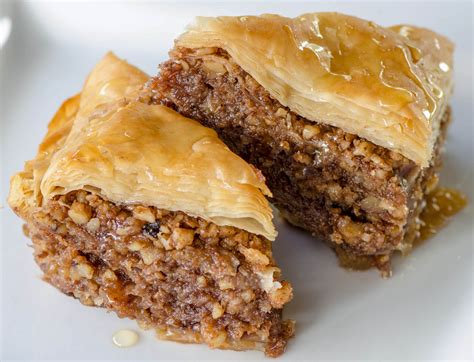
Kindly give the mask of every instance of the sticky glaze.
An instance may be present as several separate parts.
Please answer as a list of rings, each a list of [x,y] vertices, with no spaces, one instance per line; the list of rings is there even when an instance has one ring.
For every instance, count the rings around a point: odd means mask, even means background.
[[[368,21],[336,13],[310,13],[292,19],[275,15],[205,18],[200,16],[177,41],[178,46],[193,48],[208,47],[220,47],[227,51],[235,61],[283,105],[310,120],[335,126],[397,152],[423,166],[428,166],[432,149],[438,134],[440,117],[444,112],[452,84],[452,44],[445,38],[427,30],[409,26],[385,28]]]

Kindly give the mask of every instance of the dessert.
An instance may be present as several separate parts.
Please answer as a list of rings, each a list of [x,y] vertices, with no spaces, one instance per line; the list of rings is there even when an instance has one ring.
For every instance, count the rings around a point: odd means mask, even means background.
[[[359,269],[377,266],[386,277],[391,273],[390,259],[395,251],[409,252],[421,224],[417,218],[424,207],[426,196],[436,187],[441,152],[451,115],[448,105],[452,87],[452,43],[446,38],[427,29],[404,25],[384,28],[369,21],[337,13],[310,13],[292,19],[276,15],[233,17],[199,17],[176,41],[169,60],[161,64],[159,74],[148,82],[147,91],[150,103],[166,105],[216,130],[223,141],[235,152],[262,171],[273,194],[272,201],[288,221],[309,231],[333,246],[344,266]]]
[[[210,347],[236,349],[262,349],[270,356],[277,356],[283,352],[288,338],[293,334],[293,322],[282,320],[282,308],[292,297],[292,286],[283,280],[272,256],[272,241],[277,236],[272,221],[272,211],[264,195],[271,195],[260,173],[228,149],[212,130],[161,105],[148,105],[139,100],[140,89],[149,77],[145,74],[109,52],[89,75],[81,93],[67,100],[53,118],[35,159],[26,162],[25,169],[12,177],[9,203],[13,210],[26,221],[25,232],[32,238],[35,259],[44,274],[43,278],[61,291],[78,299],[85,305],[104,307],[123,317],[135,318],[142,327],[155,329],[160,338],[189,343],[207,343]]]

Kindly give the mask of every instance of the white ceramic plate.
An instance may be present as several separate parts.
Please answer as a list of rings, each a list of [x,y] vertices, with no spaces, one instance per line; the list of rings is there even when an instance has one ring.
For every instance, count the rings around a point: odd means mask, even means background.
[[[24,161],[32,158],[50,119],[62,100],[80,90],[86,75],[108,49],[153,74],[157,65],[164,60],[174,38],[195,15],[230,15],[272,12],[291,15],[312,11],[340,11],[371,19],[383,25],[410,23],[435,29],[456,41],[456,87],[453,99],[454,123],[450,129],[442,183],[463,190],[473,201],[472,30],[472,3],[386,2],[325,2],[313,3],[252,3],[248,2],[193,4],[84,2],[76,3],[2,3],[1,15],[12,20],[11,36],[1,51],[1,202],[5,207],[9,176],[21,169]],[[394,260],[394,277],[388,280],[381,279],[376,271],[349,272],[339,268],[335,257],[329,249],[305,233],[283,224],[277,216],[276,221],[280,234],[274,245],[275,255],[287,278],[294,285],[294,299],[285,311],[286,317],[297,320],[297,334],[280,360],[317,359],[472,359],[472,309],[473,213],[470,205],[435,237],[407,257]],[[105,310],[85,307],[41,281],[39,268],[34,264],[28,239],[22,234],[20,220],[6,207],[1,210],[1,278],[2,359],[165,359],[230,360],[264,359],[263,354],[256,352],[213,351],[198,345],[183,345],[156,340],[152,332],[140,332],[140,343],[130,349],[118,349],[111,342],[112,333],[121,328],[138,329],[134,322],[120,319]]]

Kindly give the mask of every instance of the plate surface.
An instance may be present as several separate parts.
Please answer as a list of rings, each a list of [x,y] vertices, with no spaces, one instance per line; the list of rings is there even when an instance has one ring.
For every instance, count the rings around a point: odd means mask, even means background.
[[[8,16],[12,22],[11,36],[0,51],[1,81],[0,109],[1,135],[1,242],[1,359],[77,359],[238,360],[265,359],[260,352],[212,351],[203,346],[175,344],[156,340],[152,332],[140,332],[140,343],[129,349],[117,349],[110,340],[116,330],[124,328],[138,329],[134,321],[122,320],[104,310],[85,307],[41,281],[39,269],[33,261],[28,239],[21,233],[21,221],[6,206],[9,176],[21,169],[24,161],[32,158],[45,131],[47,123],[63,99],[79,91],[86,75],[108,49],[154,75],[159,62],[164,61],[174,38],[195,15],[239,15],[275,12],[293,16],[312,11],[340,11],[373,20],[383,25],[409,23],[434,29],[448,36],[457,43],[455,64],[456,84],[453,100],[454,122],[449,132],[441,184],[461,189],[473,202],[473,189],[472,36],[472,3],[384,2],[325,2],[308,3],[229,2],[208,4],[124,3],[2,3],[1,16]],[[279,236],[274,245],[274,252],[286,278],[293,283],[295,296],[285,311],[286,317],[297,320],[297,334],[280,360],[319,359],[471,359],[473,339],[472,267],[473,257],[473,213],[471,204],[435,237],[408,256],[394,260],[394,276],[388,280],[381,279],[376,272],[349,272],[339,268],[335,257],[329,249],[303,232],[288,226],[276,217]]]

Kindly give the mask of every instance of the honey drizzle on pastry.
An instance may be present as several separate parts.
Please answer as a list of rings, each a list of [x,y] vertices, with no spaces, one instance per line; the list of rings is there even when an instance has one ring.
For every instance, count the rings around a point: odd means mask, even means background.
[[[435,140],[439,131],[439,123],[446,108],[451,92],[453,79],[451,70],[453,45],[447,38],[426,29],[404,25],[385,28],[369,21],[337,13],[308,13],[295,18],[290,18],[268,14],[260,16],[228,17],[199,17],[176,41],[177,47],[205,50],[214,47],[224,49],[240,67],[248,73],[280,103],[308,120],[333,126],[366,139],[378,145],[399,153],[423,167],[429,166]]]

